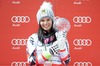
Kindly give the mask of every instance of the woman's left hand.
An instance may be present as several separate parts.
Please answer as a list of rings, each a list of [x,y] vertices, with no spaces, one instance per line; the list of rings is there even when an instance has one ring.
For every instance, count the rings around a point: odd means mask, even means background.
[[[61,39],[57,40],[58,45],[60,50],[64,50],[66,46],[66,39],[64,38],[59,38]]]

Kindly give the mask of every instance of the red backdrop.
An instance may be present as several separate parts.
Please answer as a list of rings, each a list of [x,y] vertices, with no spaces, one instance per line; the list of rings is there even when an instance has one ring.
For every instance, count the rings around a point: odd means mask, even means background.
[[[53,5],[54,12],[56,16],[64,17],[68,19],[70,21],[71,27],[70,31],[68,32],[68,36],[67,36],[70,46],[71,61],[69,65],[70,66],[86,66],[84,65],[91,66],[99,66],[100,64],[100,53],[99,49],[100,45],[99,39],[100,35],[99,26],[100,13],[99,15],[100,10],[99,5],[99,0],[46,0],[52,3]],[[44,0],[0,0],[0,38],[0,61],[0,66],[8,65],[9,66],[20,66],[22,63],[23,65],[25,64],[27,60],[26,55],[26,46],[27,38],[32,34],[38,31],[38,26],[36,18],[36,14],[40,6]]]

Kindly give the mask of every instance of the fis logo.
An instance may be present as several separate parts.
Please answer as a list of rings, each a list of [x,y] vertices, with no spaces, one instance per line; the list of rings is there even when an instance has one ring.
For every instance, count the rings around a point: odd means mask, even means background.
[[[90,62],[75,62],[73,66],[92,66],[92,63]]]
[[[12,39],[11,42],[12,45],[15,46],[25,46],[27,43],[27,39]]]
[[[77,46],[90,46],[92,43],[93,42],[89,39],[75,39],[73,42],[74,45]]]
[[[27,62],[13,62],[12,61],[11,66],[27,66]]]
[[[28,23],[30,21],[30,17],[28,16],[12,16],[11,21],[14,23]]]
[[[90,23],[92,21],[91,17],[87,16],[75,16],[73,19],[74,24],[75,23],[80,23],[78,24],[82,23],[80,24],[85,23]]]

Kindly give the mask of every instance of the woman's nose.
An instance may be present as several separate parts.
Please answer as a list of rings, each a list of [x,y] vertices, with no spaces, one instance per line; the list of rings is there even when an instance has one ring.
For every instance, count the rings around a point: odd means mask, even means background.
[[[44,21],[44,24],[47,24],[47,21]]]

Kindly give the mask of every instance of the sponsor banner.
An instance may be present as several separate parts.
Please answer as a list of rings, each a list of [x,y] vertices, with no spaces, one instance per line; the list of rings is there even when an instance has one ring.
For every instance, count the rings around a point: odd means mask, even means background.
[[[99,0],[61,0],[47,0],[53,4],[53,8],[55,16],[63,17],[67,19],[70,23],[71,27],[68,33],[66,38],[68,39],[69,47],[71,56],[71,60],[68,66],[100,66],[100,51],[99,53],[100,47],[99,49],[100,45],[99,36],[100,32],[99,28],[100,22],[100,17],[99,13],[100,11]],[[27,38],[34,33],[38,32],[39,25],[38,25],[36,16],[37,12],[44,0],[0,0],[0,21],[0,33],[1,31],[0,39],[1,43],[0,44],[0,54],[1,52],[0,58],[1,60],[0,65],[3,66],[7,65],[10,66],[26,66],[27,64],[26,60],[27,62],[26,50]],[[23,38],[20,38],[21,37]],[[17,61],[14,61],[15,60]],[[23,62],[20,62],[21,61]],[[79,61],[81,62],[78,62]]]

